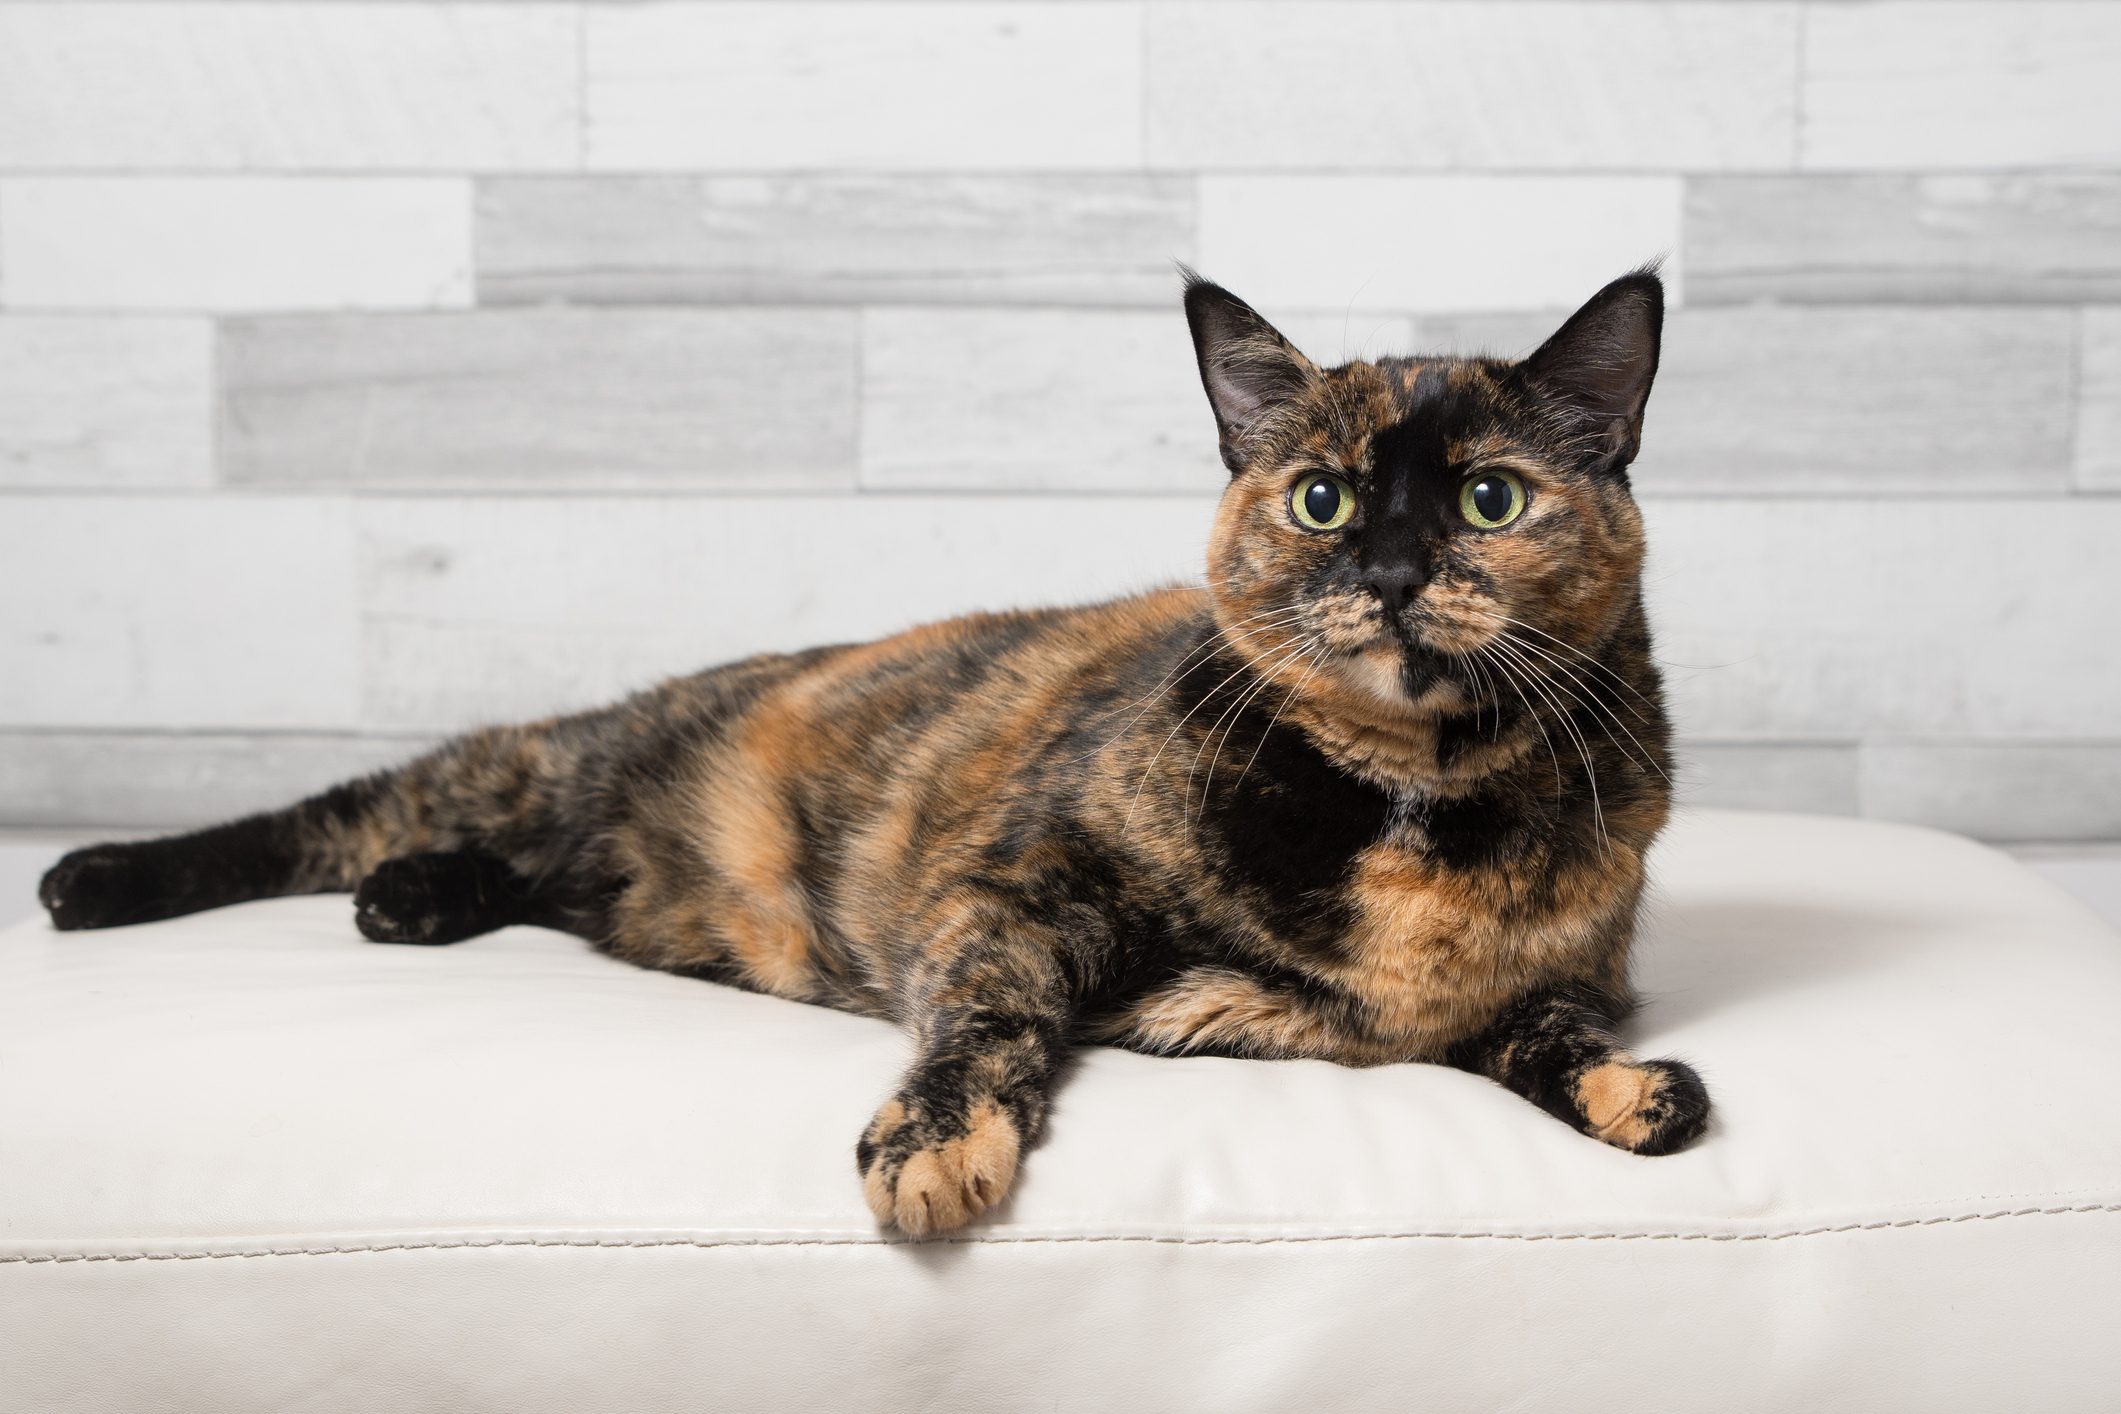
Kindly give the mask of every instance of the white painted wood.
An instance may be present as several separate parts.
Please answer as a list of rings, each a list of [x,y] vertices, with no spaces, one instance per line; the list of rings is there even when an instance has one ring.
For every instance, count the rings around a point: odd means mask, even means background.
[[[0,732],[0,827],[69,826],[157,830],[202,826],[285,805],[329,786],[408,760],[429,744],[423,738],[301,733],[158,733]]]
[[[1155,492],[1217,491],[1226,479],[1186,323],[1175,298],[1170,309],[1156,312],[1010,309],[874,309],[864,313],[861,484],[880,489]],[[1300,312],[1280,318],[1278,326],[1290,340],[1325,364],[1406,351],[1414,340],[1406,317],[1344,312]]]
[[[428,729],[594,701],[659,675],[753,651],[870,635],[947,612],[1089,597],[1186,574],[1196,565],[1211,510],[1202,497],[929,497],[688,500],[412,500],[363,503],[369,723]],[[2121,663],[2087,650],[2075,605],[2121,597],[2121,561],[2111,554],[2121,503],[1836,500],[1653,501],[1650,590],[1683,732],[1721,741],[1848,741],[1854,733],[2121,736]]]
[[[1688,179],[1685,233],[1689,299],[1698,305],[1768,299],[1813,302],[2059,302],[2121,299],[2121,179],[2109,173],[1964,173],[1907,175],[1700,176]]]
[[[351,726],[356,696],[355,620],[351,524],[346,503],[337,500],[184,496],[81,497],[46,495],[11,498],[4,507],[9,540],[0,571],[0,727],[63,725],[79,728],[328,728]]]
[[[1859,815],[1857,747],[1851,744],[1759,743],[1682,740],[1673,777],[1677,798],[1683,805],[1793,811],[1839,815]]]
[[[1179,286],[1172,262],[1194,256],[1194,182],[1169,176],[828,175],[824,176],[505,178],[481,182],[478,201],[478,283],[481,303],[506,304],[556,300],[581,303],[860,302],[1171,304]]]
[[[212,480],[212,328],[206,320],[190,318],[100,318],[15,315],[0,317],[0,487],[164,487],[205,485]]]
[[[1792,158],[1798,6],[1779,3],[1731,5],[1535,0],[1504,4],[1457,0],[1415,5],[1348,0],[1206,3],[1159,3],[1148,6],[1148,159],[1158,167],[1332,169],[1780,169]]]
[[[1217,455],[1213,416],[1202,390],[1185,321],[1178,312],[877,309],[864,314],[861,484],[878,488],[1153,491],[1219,491],[1227,478]]]
[[[2064,0],[1970,0],[1966,3],[1896,3],[1810,6],[1804,47],[1802,165],[1816,169],[2097,167],[2121,164],[2121,105],[2114,100],[2117,66],[2121,66],[2121,7]]]
[[[1866,815],[1917,823],[1998,840],[2121,840],[2121,743],[2109,742],[1882,742],[1866,744],[1862,752],[1862,798]]]
[[[600,703],[661,678],[761,651],[867,638],[958,612],[1091,600],[1197,574],[1213,504],[1211,497],[766,497],[722,498],[374,499],[361,503],[365,721],[374,728],[437,730]]]
[[[11,3],[0,6],[0,169],[210,169],[493,170],[566,168],[575,164],[579,141],[575,16],[571,6],[545,4],[239,3]]]
[[[2121,490],[2121,309],[2094,309],[2081,311],[2079,365],[2079,395],[2074,452],[2074,472],[2077,485],[2094,490]]]
[[[1141,157],[1140,15],[1137,5],[910,0],[899,4],[729,2],[705,5],[668,3],[589,8],[584,12],[588,166],[618,170],[902,168],[916,170],[1109,168],[1135,165]]]
[[[1993,500],[1852,496],[1814,501],[1656,499],[1647,505],[1651,552],[1646,581],[1680,728],[1684,734],[1718,739],[1833,740],[1891,735],[2121,738],[2121,660],[2087,632],[2085,606],[2121,603],[2121,500],[2026,497]]]
[[[1680,248],[1682,191],[1677,177],[1575,176],[1210,176],[1201,179],[1201,272],[1270,314],[1281,308],[1442,311],[1572,308],[1613,278],[1663,255],[1669,296],[1674,304],[1684,298]]]
[[[1666,322],[1662,360],[1649,405],[1636,477],[1646,489],[1673,494],[1748,492],[1791,495],[1840,487],[1869,495],[1888,490],[1961,492],[2064,487],[2068,478],[2075,315],[2067,310],[2001,307],[1751,307],[1677,310]],[[1438,350],[1523,356],[1554,330],[1563,316],[1559,315],[1420,320],[1419,341]]]
[[[556,487],[714,486],[723,488],[848,489],[854,484],[856,317],[852,311],[825,309],[625,310],[526,309],[483,311],[444,319],[407,315],[238,321],[224,327],[221,453],[225,478],[233,483],[317,486]]]
[[[245,177],[45,177],[0,179],[0,305],[19,309],[222,311],[462,307],[471,299],[471,190],[463,178]]]

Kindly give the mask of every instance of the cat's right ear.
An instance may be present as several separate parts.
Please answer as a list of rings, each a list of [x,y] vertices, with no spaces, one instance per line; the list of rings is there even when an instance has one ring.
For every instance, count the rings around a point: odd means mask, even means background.
[[[1247,444],[1266,415],[1302,391],[1320,371],[1254,309],[1229,291],[1181,267],[1186,279],[1184,302],[1202,381],[1216,419],[1222,460],[1233,475],[1245,468]]]

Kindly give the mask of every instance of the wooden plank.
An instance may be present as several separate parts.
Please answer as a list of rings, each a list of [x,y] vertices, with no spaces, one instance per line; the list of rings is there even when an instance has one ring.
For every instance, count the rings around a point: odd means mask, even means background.
[[[2121,105],[2114,102],[2114,77],[2121,60],[2121,9],[2066,0],[1977,0],[1943,3],[1898,3],[1812,5],[1807,12],[1802,88],[1801,166],[1819,169],[2106,167],[2121,162]]]
[[[1677,177],[1593,176],[1206,176],[1201,183],[1201,270],[1264,310],[1279,308],[1480,311],[1566,307],[1580,302],[1611,279],[1680,247],[1681,184]],[[1681,297],[1682,271],[1676,258],[1666,265],[1667,284],[1674,303]],[[1560,211],[1568,215],[1569,238],[1555,240],[1552,222]]]
[[[584,11],[587,164],[591,169],[749,171],[795,169],[1090,169],[1137,166],[1141,153],[1138,7],[1060,3],[831,3],[648,4]]]
[[[218,311],[451,308],[467,306],[471,297],[471,191],[464,178],[272,177],[40,177],[0,179],[0,304],[20,309]]]
[[[1679,801],[1691,806],[1792,811],[1837,815],[1859,815],[1858,750],[1853,743],[1788,743],[1681,740],[1678,750],[1678,769],[1673,773]]]
[[[955,613],[1097,599],[1199,573],[1213,497],[842,496],[789,499],[768,495],[721,498],[378,498],[361,503],[366,722],[378,729],[443,730],[604,702],[659,678],[762,651],[868,638]]]
[[[2121,309],[2085,309],[2081,315],[2079,366],[2080,385],[2074,451],[2074,477],[2077,485],[2092,490],[2121,490]]]
[[[356,666],[352,531],[347,505],[337,498],[35,495],[10,497],[5,507],[9,549],[0,566],[0,727],[137,728],[345,728],[353,723]]]
[[[376,738],[348,734],[53,732],[0,732],[0,828],[91,827],[118,830],[159,830],[201,826],[284,805],[329,786],[409,759],[427,744],[422,738]]]
[[[1191,179],[1153,176],[851,175],[834,176],[510,178],[482,182],[478,202],[478,284],[481,304],[552,301],[611,304],[984,302],[1165,304],[1176,300],[1173,260],[1193,258],[1194,199]]]
[[[765,309],[596,311],[527,308],[448,317],[384,316],[235,320],[223,330],[223,476],[233,483],[311,486],[579,487],[700,486],[812,489],[853,485],[856,327],[852,311]]]
[[[1498,4],[1464,0],[1409,6],[1339,1],[1160,3],[1147,7],[1148,157],[1158,167],[1210,169],[1759,170],[1787,167],[1794,147],[1798,7],[1792,4]]]
[[[1862,753],[1861,779],[1865,814],[2005,841],[2111,840],[2121,838],[2121,741],[2046,742],[1898,742],[1865,744]]]
[[[2069,472],[2074,313],[2040,308],[1748,307],[1676,310],[1667,321],[1662,361],[1650,403],[1637,475],[1641,486],[1656,492],[1793,494],[1837,488],[1868,494],[1897,489],[1959,492],[2064,487]],[[1564,317],[1556,315],[1421,320],[1421,342],[1435,348],[1520,356],[1536,346]]]
[[[1218,491],[1227,478],[1217,455],[1213,417],[1202,390],[1184,318],[1173,312],[881,309],[865,313],[861,484],[880,488],[1151,491]]]
[[[568,6],[537,4],[119,4],[11,3],[0,6],[0,168],[20,170],[516,170],[574,166],[580,139],[575,16]]]
[[[1679,724],[1700,738],[1840,741],[1887,736],[2121,738],[2121,658],[2089,647],[2084,606],[2121,602],[2121,559],[2111,551],[2121,527],[2121,499],[1935,499],[1851,495],[1813,500],[1652,500],[1646,504],[1651,549],[1646,583]]]
[[[86,488],[199,486],[212,480],[212,330],[207,320],[187,318],[86,318],[16,315],[0,317],[0,485]]]
[[[1703,176],[1687,179],[1685,243],[1690,303],[1733,303],[1762,299],[1828,303],[2071,302],[2121,299],[2121,179],[2109,174],[2034,174]]]

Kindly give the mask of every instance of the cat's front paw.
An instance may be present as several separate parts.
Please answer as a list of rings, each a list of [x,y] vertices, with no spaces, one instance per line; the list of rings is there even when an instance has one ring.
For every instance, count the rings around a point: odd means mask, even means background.
[[[1710,1108],[1708,1093],[1698,1074],[1684,1062],[1667,1059],[1646,1061],[1616,1060],[1593,1066],[1576,1079],[1574,1097],[1587,1133],[1613,1146],[1644,1155],[1667,1155],[1692,1143],[1705,1130]]]
[[[991,1099],[976,1101],[961,1119],[934,1122],[921,1116],[903,1099],[893,1099],[880,1109],[856,1149],[867,1202],[879,1223],[918,1238],[958,1229],[1003,1198],[1015,1177],[1022,1143],[1019,1127],[1006,1108]]]

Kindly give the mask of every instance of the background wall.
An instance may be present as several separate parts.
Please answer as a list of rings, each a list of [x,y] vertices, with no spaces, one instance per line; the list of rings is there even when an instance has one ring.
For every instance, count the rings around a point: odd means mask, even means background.
[[[1099,595],[1191,573],[1221,478],[1176,299],[1175,257],[1237,288],[1321,358],[1424,347],[1521,352],[1602,281],[1662,251],[1677,300],[1638,479],[1654,530],[1653,594],[1698,798],[1925,820],[2002,839],[2121,837],[2121,8],[2091,0],[1895,3],[1662,0],[1046,3],[0,3],[0,825],[163,825],[211,818],[307,789],[474,722],[591,703],[664,674],[753,650],[876,632],[955,609]]]

